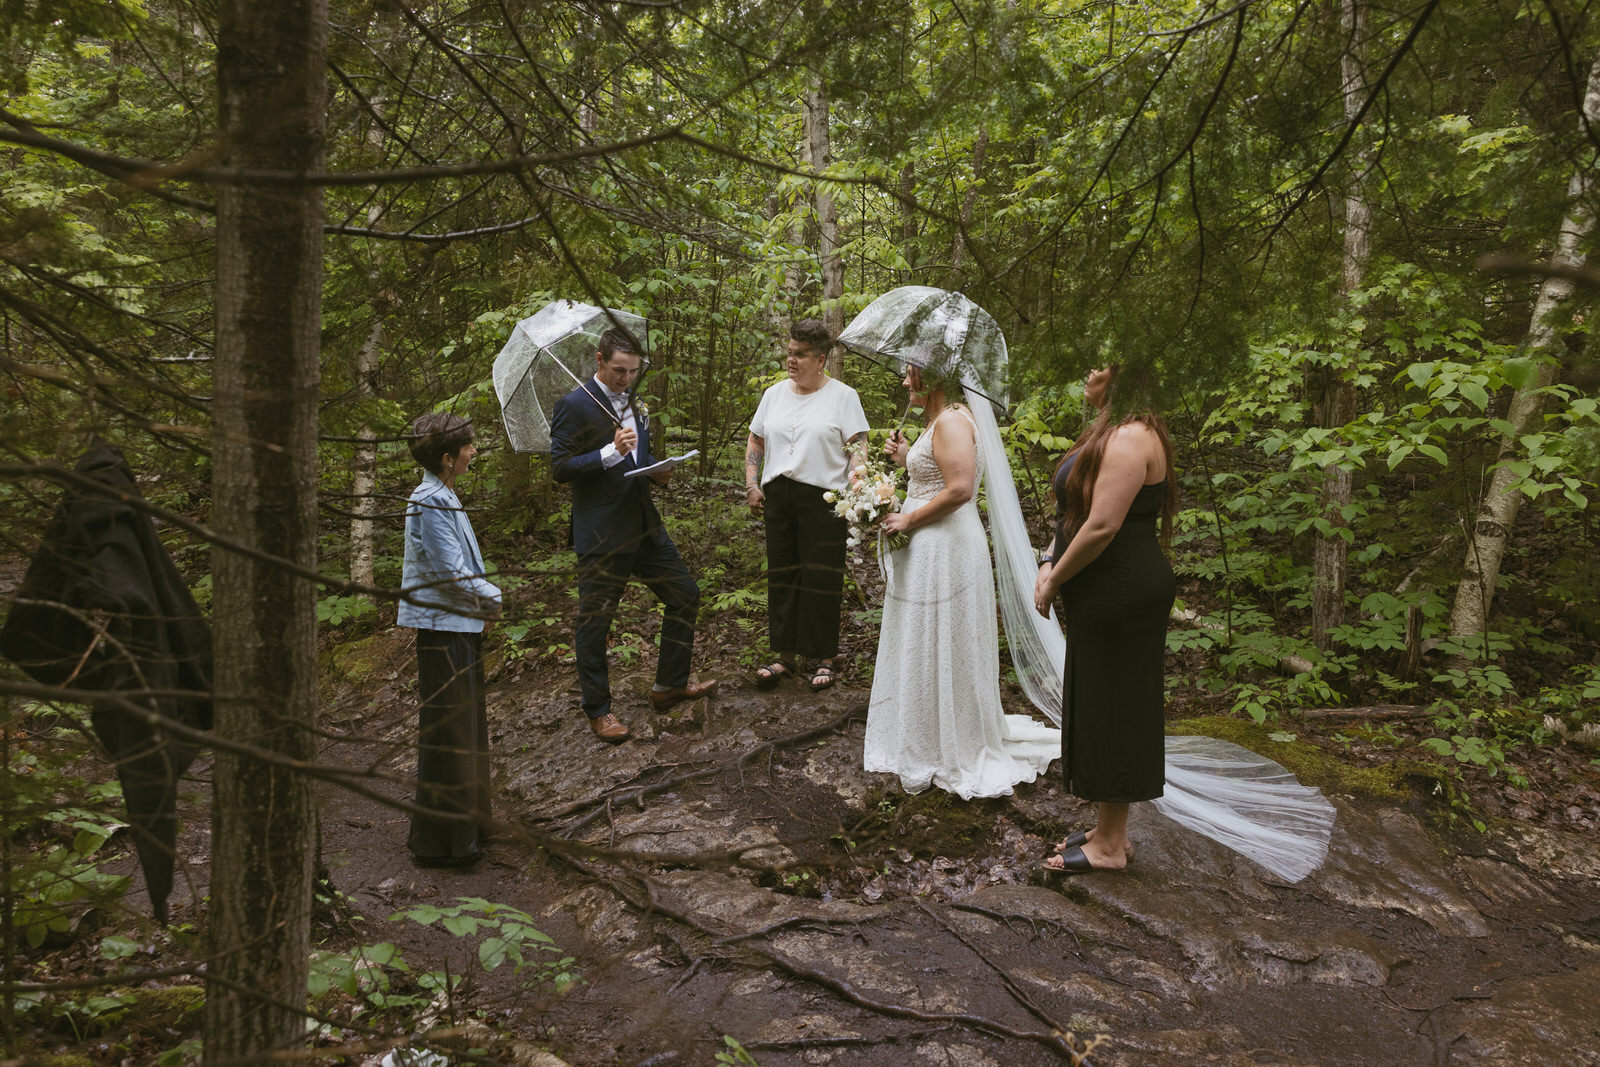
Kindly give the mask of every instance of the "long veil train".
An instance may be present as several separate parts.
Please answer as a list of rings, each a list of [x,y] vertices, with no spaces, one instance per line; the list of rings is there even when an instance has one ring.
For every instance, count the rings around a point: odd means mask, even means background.
[[[1300,784],[1284,767],[1232,742],[1201,736],[1170,736],[1165,740],[1166,787],[1164,796],[1153,802],[1158,811],[1175,821],[1242,854],[1292,883],[1300,880],[1320,866],[1326,855],[1336,809],[1317,789]],[[982,393],[967,388],[967,401],[977,423],[1002,619],[1017,676],[1029,700],[1059,726],[1061,721],[1062,679],[1067,643],[1053,612],[1047,620],[1032,607],[1037,563],[991,403]]]

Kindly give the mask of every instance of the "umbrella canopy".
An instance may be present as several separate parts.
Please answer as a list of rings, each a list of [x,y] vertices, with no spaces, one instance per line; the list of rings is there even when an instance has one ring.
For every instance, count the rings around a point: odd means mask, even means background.
[[[837,342],[866,357],[901,371],[908,363],[957,380],[1003,410],[1008,402],[1008,355],[1004,337],[993,317],[963,294],[926,286],[905,286],[887,292],[863,309],[840,334]]]
[[[557,400],[592,376],[602,332],[613,327],[625,328],[641,346],[648,337],[646,319],[633,313],[558,299],[517,324],[494,362],[492,377],[507,436],[516,452],[548,452],[550,448],[549,421]]]

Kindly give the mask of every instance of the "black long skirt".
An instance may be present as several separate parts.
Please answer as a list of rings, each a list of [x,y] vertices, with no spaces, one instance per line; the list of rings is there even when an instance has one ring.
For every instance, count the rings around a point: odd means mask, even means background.
[[[1162,795],[1164,784],[1164,677],[1165,634],[1176,591],[1175,576],[1160,546],[1154,512],[1158,510],[1165,485],[1144,486],[1131,507],[1127,520],[1101,555],[1063,587],[1060,609],[1069,644],[1063,680],[1063,772],[1066,789],[1087,801],[1120,803],[1150,800]]]

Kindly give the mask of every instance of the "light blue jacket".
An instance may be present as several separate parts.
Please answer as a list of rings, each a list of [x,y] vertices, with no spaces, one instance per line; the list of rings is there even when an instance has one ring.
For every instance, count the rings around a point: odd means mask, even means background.
[[[456,494],[432,473],[427,473],[411,495],[406,515],[402,588],[418,604],[403,599],[398,606],[398,626],[452,632],[483,632],[485,616],[493,614],[501,599],[501,590],[484,578],[486,569],[470,522]]]

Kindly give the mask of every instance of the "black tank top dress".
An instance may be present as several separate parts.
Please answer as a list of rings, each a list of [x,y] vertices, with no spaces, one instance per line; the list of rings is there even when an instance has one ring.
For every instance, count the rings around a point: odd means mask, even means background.
[[[1175,575],[1160,545],[1158,530],[1166,482],[1143,485],[1133,500],[1122,527],[1099,556],[1063,586],[1057,609],[1066,631],[1067,653],[1063,678],[1062,761],[1065,788],[1082,799],[1099,802],[1136,802],[1162,796],[1164,783],[1164,678],[1165,634],[1176,591]],[[1069,457],[1056,474],[1053,485],[1059,505],[1074,458]],[[1057,524],[1057,557],[1066,549]]]

